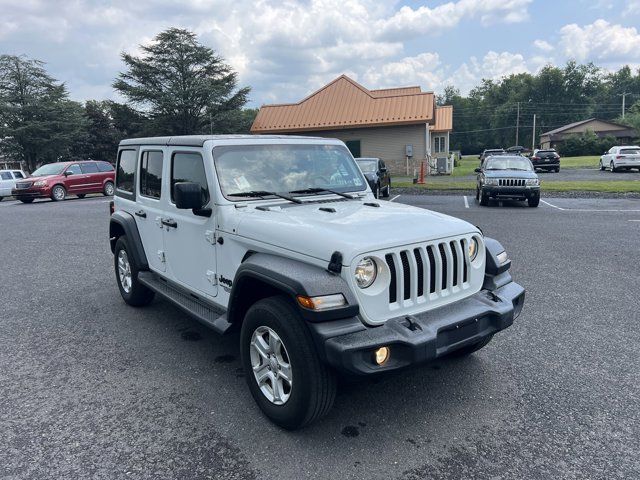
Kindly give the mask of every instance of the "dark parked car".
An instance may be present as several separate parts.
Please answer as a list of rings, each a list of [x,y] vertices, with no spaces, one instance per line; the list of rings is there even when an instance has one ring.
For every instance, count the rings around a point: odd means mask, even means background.
[[[384,161],[377,158],[356,158],[357,163],[365,176],[376,198],[385,197],[385,198],[390,196],[390,192],[391,178]]]
[[[481,164],[488,157],[492,155],[501,155],[506,153],[504,149],[500,148],[501,149],[485,149],[479,156],[479,157]]]
[[[476,200],[483,206],[488,205],[490,199],[527,200],[530,207],[538,207],[540,199],[540,183],[531,163],[526,157],[501,155],[488,157],[480,168],[475,169],[477,176]]]
[[[521,146],[511,146],[506,149],[506,152],[512,154],[524,154],[527,150],[525,147]]]
[[[540,149],[534,151],[534,153],[531,157],[531,162],[535,169],[539,169],[543,170],[559,172],[560,168],[560,157],[555,149]]]
[[[13,196],[24,203],[31,203],[36,198],[50,198],[54,201],[64,200],[69,193],[81,198],[90,193],[102,193],[107,196],[113,196],[115,172],[113,167],[110,163],[102,161],[77,161],[75,162],[63,162],[46,164],[34,171],[30,177],[17,182],[12,191]]]

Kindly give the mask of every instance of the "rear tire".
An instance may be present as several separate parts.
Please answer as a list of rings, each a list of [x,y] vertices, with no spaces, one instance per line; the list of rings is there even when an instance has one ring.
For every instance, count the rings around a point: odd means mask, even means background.
[[[376,184],[376,189],[375,187],[374,195],[376,199],[380,198],[380,185],[378,184]]]
[[[390,196],[390,183],[382,192],[382,196],[385,198],[389,198]]]
[[[4,197],[0,196],[0,203],[2,201]]]
[[[106,196],[113,196],[114,194],[114,186],[113,182],[109,181],[105,183],[103,190],[103,194]]]
[[[147,305],[153,300],[155,293],[142,284],[138,280],[138,274],[139,270],[130,254],[131,250],[129,247],[127,237],[124,235],[119,237],[116,243],[114,251],[114,268],[117,282],[122,298],[127,304],[138,307]]]
[[[81,199],[85,198],[86,194],[77,194],[77,197]]]
[[[61,201],[65,200],[66,196],[67,193],[65,188],[61,185],[56,185],[52,188],[51,193],[51,199],[54,201]]]
[[[489,336],[478,342],[454,351],[446,355],[447,357],[454,358],[458,358],[467,356],[481,349],[491,342],[493,335],[489,335]]]
[[[252,395],[262,412],[274,423],[286,429],[292,430],[303,427],[326,414],[332,408],[336,391],[336,381],[333,372],[319,359],[311,334],[293,305],[285,297],[277,296],[260,300],[250,307],[244,319],[241,329],[240,342],[241,357],[247,383]],[[277,399],[272,395],[274,382],[279,393]],[[263,338],[262,349],[258,349],[256,339]],[[285,385],[287,367],[288,363],[288,391]],[[258,376],[263,376],[263,381],[259,385]],[[266,332],[268,341],[263,337]],[[271,332],[275,333],[273,338]]]
[[[554,169],[556,173],[559,173],[560,169],[561,168],[557,167]]]

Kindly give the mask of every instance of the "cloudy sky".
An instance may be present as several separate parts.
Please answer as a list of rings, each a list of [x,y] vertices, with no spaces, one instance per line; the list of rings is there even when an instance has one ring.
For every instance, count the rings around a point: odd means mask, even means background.
[[[111,87],[112,80],[123,67],[119,57],[121,51],[136,52],[139,45],[149,42],[160,31],[173,25],[196,31],[201,42],[219,51],[239,74],[241,83],[252,87],[251,106],[267,103],[296,101],[344,72],[369,88],[417,84],[440,93],[446,85],[453,84],[465,93],[483,78],[497,78],[511,73],[534,72],[546,63],[562,64],[570,58],[582,62],[592,61],[605,68],[614,69],[623,64],[640,65],[640,32],[633,26],[640,25],[640,0],[453,0],[449,1],[401,0],[179,0],[0,0],[0,53],[24,54],[47,62],[49,71],[68,85],[72,98],[79,100],[117,98]]]

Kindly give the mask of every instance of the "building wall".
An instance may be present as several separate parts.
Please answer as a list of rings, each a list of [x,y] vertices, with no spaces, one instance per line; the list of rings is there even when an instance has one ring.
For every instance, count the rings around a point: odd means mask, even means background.
[[[361,152],[361,157],[376,157],[384,160],[391,172],[397,175],[406,175],[406,168],[405,145],[413,145],[413,156],[409,163],[409,174],[412,175],[420,160],[426,159],[426,124],[395,126],[307,132],[303,135],[316,136],[330,138],[337,138],[345,142],[350,141],[360,140]]]

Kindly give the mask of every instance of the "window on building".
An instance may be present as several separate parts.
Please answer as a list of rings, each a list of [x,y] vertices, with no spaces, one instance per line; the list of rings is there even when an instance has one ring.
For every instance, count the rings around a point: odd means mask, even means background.
[[[434,149],[435,153],[441,153],[446,151],[446,149],[445,140],[446,140],[445,136],[438,136],[434,137]]]
[[[203,202],[202,203],[204,206],[209,200],[209,192],[207,180],[202,157],[199,153],[183,153],[174,153],[171,165],[171,198],[174,202],[174,185],[178,182],[191,182],[200,184]]]
[[[359,140],[348,140],[350,141],[345,141],[345,144],[351,153],[354,158],[358,158],[361,157],[361,141]]]
[[[158,199],[161,197],[161,192],[163,157],[163,153],[160,151],[146,151],[142,153],[140,172],[140,195]]]

